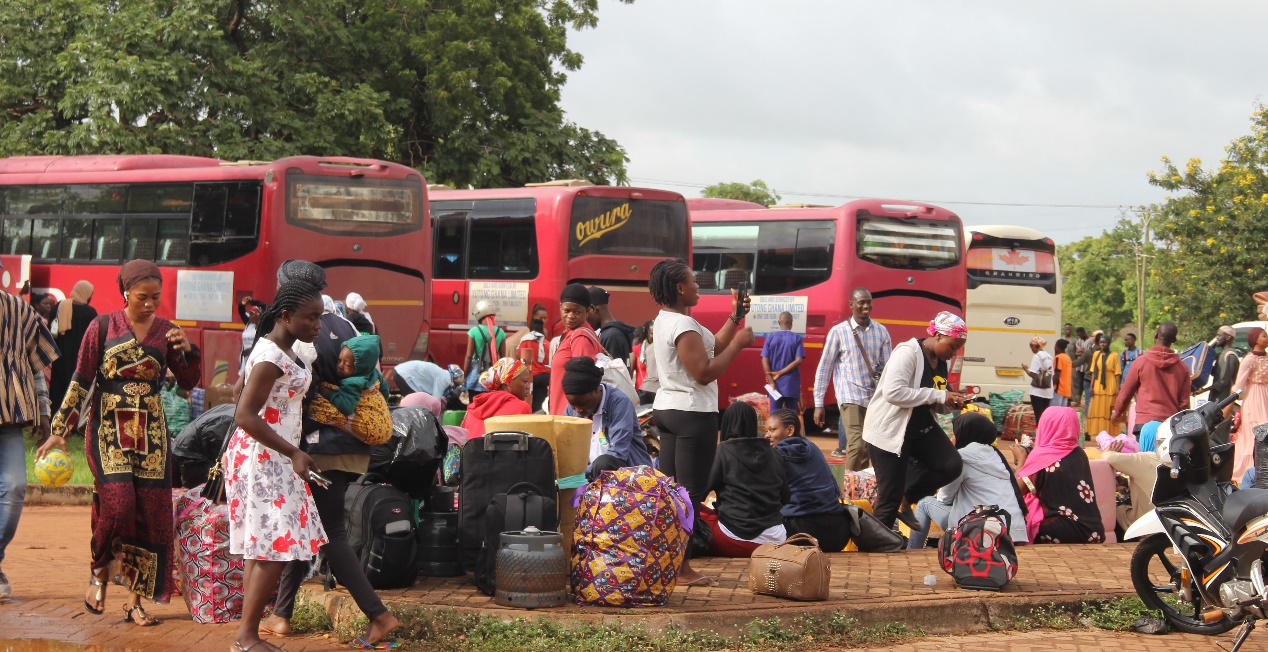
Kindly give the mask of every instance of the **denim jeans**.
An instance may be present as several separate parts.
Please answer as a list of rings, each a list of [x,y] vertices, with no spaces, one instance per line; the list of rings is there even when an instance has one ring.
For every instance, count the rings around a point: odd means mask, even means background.
[[[0,563],[4,559],[6,547],[14,537],[24,502],[26,491],[26,467],[22,425],[0,425]]]
[[[925,546],[932,523],[936,523],[944,532],[948,529],[948,523],[951,506],[938,501],[933,496],[921,498],[914,510],[915,519],[921,524],[922,529],[918,531],[912,531],[908,543],[908,549],[921,549]]]

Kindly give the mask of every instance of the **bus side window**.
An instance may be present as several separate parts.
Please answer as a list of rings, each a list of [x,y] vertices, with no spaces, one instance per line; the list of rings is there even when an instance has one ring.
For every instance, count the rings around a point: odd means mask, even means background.
[[[164,219],[158,221],[157,256],[155,260],[159,262],[179,263],[187,261],[189,242],[189,221],[185,219]]]
[[[8,255],[22,255],[31,253],[31,236],[32,220],[20,218],[8,217],[3,222],[3,252]]]
[[[32,239],[30,252],[35,260],[50,261],[57,259],[59,252],[60,220],[55,218],[33,219]]]
[[[433,217],[435,225],[434,229],[434,279],[465,279],[467,219],[468,211],[446,213],[433,212]]]
[[[92,220],[81,218],[67,218],[62,221],[62,236],[60,260],[66,260],[85,261],[90,259],[92,235]]]
[[[122,234],[122,219],[95,219],[94,224],[94,244],[92,255],[93,261],[112,262],[120,262]]]
[[[496,280],[531,279],[537,276],[539,267],[535,221],[535,201],[531,199],[510,199],[477,201],[472,208],[469,227],[467,278]]]
[[[142,259],[155,261],[159,260],[156,248],[158,220],[153,218],[129,218],[126,224],[126,260]]]

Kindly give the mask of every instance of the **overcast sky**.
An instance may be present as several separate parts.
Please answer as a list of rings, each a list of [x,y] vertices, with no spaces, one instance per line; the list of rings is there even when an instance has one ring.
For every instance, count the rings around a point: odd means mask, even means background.
[[[1164,194],[1146,183],[1163,154],[1181,162],[1196,156],[1213,168],[1228,141],[1249,132],[1249,116],[1266,90],[1263,26],[1268,23],[1268,3],[1257,1],[1185,2],[1165,1],[1033,2],[777,0],[638,0],[632,5],[602,0],[598,29],[572,34],[570,45],[586,57],[582,70],[570,74],[562,103],[571,120],[616,139],[628,150],[632,183],[698,195],[700,184],[764,179],[788,202],[841,204],[851,195],[929,200],[956,211],[967,224],[1010,223],[1042,229],[1060,243],[1099,233],[1119,216],[1116,207],[1160,202]],[[962,202],[1040,204],[1026,207],[981,206]],[[1105,208],[1065,208],[1051,205],[1101,205]]]

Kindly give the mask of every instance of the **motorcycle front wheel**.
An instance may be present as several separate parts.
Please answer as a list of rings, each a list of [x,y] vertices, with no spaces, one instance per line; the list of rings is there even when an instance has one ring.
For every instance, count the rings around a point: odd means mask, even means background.
[[[1175,552],[1169,539],[1164,534],[1158,533],[1145,538],[1134,551],[1131,562],[1131,575],[1134,588],[1146,607],[1162,612],[1165,619],[1170,626],[1183,632],[1206,635],[1217,635],[1225,632],[1240,624],[1240,620],[1226,618],[1214,623],[1207,623],[1202,619],[1203,604],[1195,581],[1189,580],[1192,599],[1185,602],[1177,589],[1181,580],[1182,561],[1179,555]]]

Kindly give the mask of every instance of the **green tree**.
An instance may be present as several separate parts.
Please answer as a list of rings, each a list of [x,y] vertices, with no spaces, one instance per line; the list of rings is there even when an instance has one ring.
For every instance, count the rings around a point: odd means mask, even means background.
[[[748,184],[742,183],[719,183],[708,186],[701,191],[703,197],[741,200],[759,204],[767,207],[777,204],[781,197],[767,186],[765,182],[759,179]]]
[[[164,152],[236,159],[267,159],[296,154],[365,156],[400,161],[423,170],[429,179],[461,186],[504,186],[565,176],[605,183],[625,183],[627,155],[613,139],[567,121],[558,104],[567,72],[582,65],[581,55],[567,48],[567,31],[597,25],[598,0],[192,0],[176,3],[153,1],[11,0],[0,5],[0,42],[6,55],[0,62],[0,155]]]
[[[1113,336],[1125,325],[1135,320],[1136,304],[1136,254],[1134,246],[1140,239],[1140,227],[1128,220],[1120,220],[1114,228],[1095,237],[1089,236],[1071,244],[1058,247],[1058,256],[1064,281],[1062,291],[1062,312],[1064,321],[1087,328],[1089,332],[1099,329]]]
[[[1182,337],[1188,341],[1210,338],[1221,324],[1255,319],[1254,292],[1268,288],[1268,266],[1263,265],[1268,248],[1268,147],[1268,108],[1260,105],[1251,116],[1251,133],[1236,139],[1226,148],[1227,155],[1214,170],[1204,170],[1200,159],[1189,159],[1182,171],[1169,158],[1163,157],[1163,170],[1148,174],[1151,184],[1179,194],[1147,208],[1153,213],[1153,225],[1161,251],[1151,263],[1150,293],[1160,298],[1159,318],[1177,321]]]

